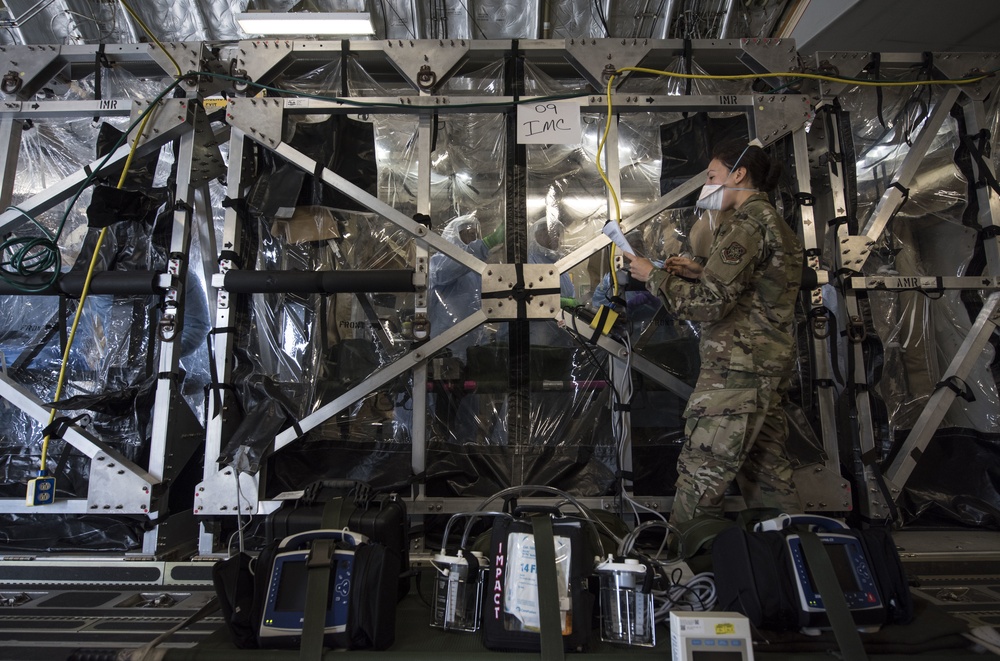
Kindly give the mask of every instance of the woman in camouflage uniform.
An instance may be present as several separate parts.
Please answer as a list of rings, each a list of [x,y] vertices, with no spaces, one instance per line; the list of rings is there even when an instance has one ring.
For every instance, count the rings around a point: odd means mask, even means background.
[[[670,522],[679,524],[703,513],[722,514],[725,490],[735,478],[748,507],[775,507],[790,513],[801,509],[785,447],[789,431],[782,403],[795,367],[794,312],[802,276],[803,252],[800,241],[769,201],[766,192],[775,187],[781,168],[760,147],[729,143],[715,148],[698,204],[711,214],[729,210],[714,228],[710,256],[702,263],[683,257],[670,257],[659,270],[647,259],[628,255],[631,276],[645,283],[675,317],[701,323],[701,372],[685,411],[687,440],[678,459],[678,478]]]

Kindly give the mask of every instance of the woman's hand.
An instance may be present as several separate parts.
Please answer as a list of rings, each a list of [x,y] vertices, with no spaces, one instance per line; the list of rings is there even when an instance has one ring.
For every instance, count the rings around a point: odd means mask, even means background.
[[[629,261],[628,270],[631,277],[642,282],[647,282],[655,269],[655,265],[648,259],[627,253],[622,254]]]
[[[675,275],[690,279],[699,279],[703,273],[704,267],[697,262],[687,257],[673,256],[664,261],[664,269]]]

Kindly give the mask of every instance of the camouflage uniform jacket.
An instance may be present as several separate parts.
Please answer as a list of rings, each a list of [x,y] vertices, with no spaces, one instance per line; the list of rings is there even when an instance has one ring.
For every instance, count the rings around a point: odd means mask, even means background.
[[[796,357],[794,330],[795,305],[800,286],[803,261],[803,250],[797,236],[779,215],[762,192],[752,196],[714,231],[712,246],[701,279],[694,281],[671,274],[661,269],[655,270],[647,283],[647,289],[658,296],[668,311],[683,319],[702,322],[700,346],[701,369],[725,372],[731,370],[773,376],[785,376],[793,373]]]

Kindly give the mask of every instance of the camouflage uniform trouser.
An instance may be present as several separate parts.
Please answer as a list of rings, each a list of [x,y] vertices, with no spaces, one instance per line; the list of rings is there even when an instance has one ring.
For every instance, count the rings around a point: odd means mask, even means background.
[[[670,523],[681,523],[703,513],[722,514],[725,491],[735,478],[748,507],[774,507],[786,512],[800,512],[801,508],[793,480],[793,472],[785,447],[788,436],[788,427],[782,404],[782,395],[788,385],[787,379],[732,371],[726,374],[707,370],[702,372],[685,412],[687,440],[678,459],[678,477]]]

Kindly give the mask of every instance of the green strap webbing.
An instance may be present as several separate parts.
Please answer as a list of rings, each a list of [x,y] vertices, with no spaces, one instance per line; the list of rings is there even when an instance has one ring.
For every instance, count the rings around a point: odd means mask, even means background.
[[[320,528],[323,529],[331,529],[338,530],[344,528],[340,521],[342,515],[344,499],[341,497],[336,497],[328,500],[323,509]]]
[[[853,661],[869,661],[842,591],[836,578],[833,566],[829,556],[823,547],[822,541],[812,532],[800,531],[799,536],[803,552],[824,604],[825,610],[834,633],[843,658]]]
[[[300,661],[318,661],[323,658],[324,638],[332,563],[337,541],[330,539],[312,541],[307,563],[307,583],[302,632],[299,657]]]
[[[540,633],[541,659],[545,661],[561,661],[565,658],[560,620],[559,595],[557,580],[557,570],[552,519],[549,515],[536,515],[531,517],[531,521],[535,545]]]

